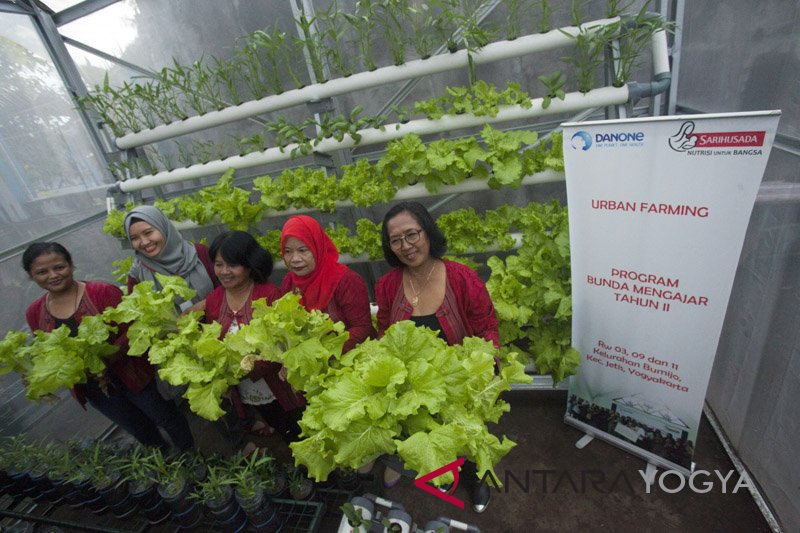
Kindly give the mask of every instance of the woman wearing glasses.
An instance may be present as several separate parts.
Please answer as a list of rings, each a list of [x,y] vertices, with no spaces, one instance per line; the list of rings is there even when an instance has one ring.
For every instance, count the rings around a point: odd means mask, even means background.
[[[446,249],[446,240],[425,207],[416,202],[403,202],[393,207],[384,218],[382,229],[382,247],[386,261],[396,268],[378,280],[375,289],[378,306],[378,331],[380,336],[390,325],[403,320],[412,320],[419,326],[428,326],[451,345],[458,344],[467,336],[476,336],[489,340],[499,347],[498,323],[493,304],[484,283],[473,270],[459,263],[442,259]]]
[[[388,211],[384,218],[382,228],[382,247],[386,261],[396,268],[379,279],[375,287],[378,310],[378,332],[381,336],[390,325],[403,320],[411,320],[418,326],[426,326],[434,331],[450,345],[459,344],[467,336],[483,337],[499,347],[498,323],[493,304],[484,283],[472,269],[458,263],[442,259],[446,249],[446,240],[428,211],[419,202],[402,202]],[[474,488],[473,507],[476,512],[483,512],[488,505],[490,493],[486,485],[482,484]],[[387,488],[396,484],[401,474],[388,466],[384,472],[384,484]],[[466,476],[470,481],[475,479],[475,474]]]
[[[283,226],[281,240],[281,249],[284,262],[289,272],[284,278],[282,286],[283,293],[292,292],[301,294],[301,303],[309,310],[317,309],[326,312],[333,321],[342,321],[349,334],[349,338],[343,347],[343,354],[366,339],[375,337],[375,331],[372,324],[367,287],[362,278],[354,271],[338,262],[338,251],[333,242],[316,220],[308,216],[301,215],[290,218]]]

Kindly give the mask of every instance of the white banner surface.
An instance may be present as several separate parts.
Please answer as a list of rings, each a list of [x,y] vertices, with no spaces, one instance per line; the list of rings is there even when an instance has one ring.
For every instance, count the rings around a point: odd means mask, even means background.
[[[707,386],[747,226],[777,128],[779,111],[667,117],[564,124],[564,151],[570,228],[573,307],[572,343],[583,357],[577,375],[571,378],[565,421],[663,467],[689,471]]]

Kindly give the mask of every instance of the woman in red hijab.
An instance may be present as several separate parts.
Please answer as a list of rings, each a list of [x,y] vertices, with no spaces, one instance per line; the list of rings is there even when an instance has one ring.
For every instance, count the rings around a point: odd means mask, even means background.
[[[281,250],[283,259],[289,272],[284,278],[282,285],[283,293],[294,292],[301,295],[301,302],[308,311],[316,309],[327,313],[333,321],[342,321],[350,335],[343,348],[344,353],[368,338],[375,338],[375,333],[371,318],[368,292],[365,282],[358,274],[344,265],[338,263],[338,251],[333,242],[316,220],[308,216],[301,215],[290,218],[284,225],[281,238]]]

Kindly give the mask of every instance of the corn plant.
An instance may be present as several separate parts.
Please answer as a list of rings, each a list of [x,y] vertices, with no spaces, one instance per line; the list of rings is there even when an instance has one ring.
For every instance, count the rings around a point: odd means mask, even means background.
[[[378,27],[380,28],[382,35],[386,36],[390,52],[393,60],[393,64],[397,66],[402,65],[405,61],[405,51],[406,39],[404,38],[407,22],[409,18],[409,8],[407,0],[381,0],[375,13]]]
[[[354,33],[356,42],[359,50],[364,67],[368,71],[376,70],[377,66],[372,55],[372,45],[376,23],[375,15],[376,3],[371,0],[359,0],[356,3],[354,12],[341,14]]]
[[[426,60],[431,55],[435,42],[436,37],[433,31],[436,18],[428,4],[423,2],[413,5],[409,7],[409,14],[411,23],[413,30],[413,34],[409,39],[410,43],[419,57]]]
[[[239,93],[238,82],[238,71],[240,67],[240,59],[236,57],[228,61],[212,56],[212,59],[214,64],[213,77],[221,82],[225,88],[228,96],[234,105],[239,105],[243,101]]]
[[[328,65],[343,77],[349,77],[353,72],[353,68],[349,60],[349,55],[345,47],[349,41],[348,37],[350,30],[343,12],[339,11],[337,2],[335,1],[329,5],[327,9],[318,14],[319,25],[318,26],[322,35],[322,40],[325,46],[325,57],[328,61]]]
[[[308,18],[304,10],[303,9],[295,20],[303,35],[302,39],[295,39],[298,43],[305,47],[314,75],[316,82],[323,83],[327,80],[324,71],[323,55],[324,46],[323,37],[317,29],[315,24],[317,17]]]
[[[538,26],[540,33],[544,33],[549,32],[552,28],[552,17],[553,9],[550,4],[549,0],[540,0],[539,5],[540,15],[538,23]]]
[[[592,28],[582,27],[575,35],[561,31],[575,41],[574,55],[561,57],[563,61],[572,66],[579,91],[583,93],[589,92],[593,86],[595,74],[598,69],[604,62],[604,54],[605,46],[608,41],[606,32],[601,28]]]

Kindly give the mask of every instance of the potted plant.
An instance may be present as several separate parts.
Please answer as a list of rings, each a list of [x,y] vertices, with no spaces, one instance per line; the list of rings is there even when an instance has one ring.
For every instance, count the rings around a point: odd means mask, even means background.
[[[137,503],[128,492],[127,485],[128,481],[124,479],[121,470],[125,460],[124,456],[118,455],[112,447],[102,442],[95,442],[86,455],[85,469],[96,491],[102,500],[110,507],[113,514],[119,519],[129,515],[137,509]]]
[[[187,454],[181,454],[175,457],[168,458],[164,456],[160,449],[156,448],[149,454],[152,467],[152,478],[158,485],[157,491],[172,511],[173,521],[182,528],[194,527],[203,519],[202,508],[189,498],[189,494],[192,488],[192,482],[190,465],[191,457]]]
[[[238,531],[247,523],[247,517],[235,497],[233,486],[234,481],[229,474],[229,465],[221,461],[217,464],[213,464],[208,467],[206,476],[203,480],[198,482],[190,496],[197,501],[203,503],[213,516],[216,524],[225,531]]]
[[[236,499],[246,514],[252,526],[261,531],[279,531],[282,526],[283,521],[276,508],[265,494],[264,489],[270,476],[269,471],[273,467],[274,458],[266,454],[254,453],[246,457],[239,454],[234,458],[231,470],[231,475],[236,486],[235,491]]]
[[[312,499],[315,493],[315,486],[313,481],[307,477],[302,469],[295,467],[288,468],[288,479],[289,491],[293,499],[298,500],[307,500]]]
[[[4,465],[5,474],[8,480],[7,485],[9,494],[16,496],[21,495],[34,484],[28,474],[28,459],[30,452],[31,445],[27,443],[22,435],[18,435],[6,439],[4,445],[2,461]]]
[[[142,446],[136,446],[131,451],[121,469],[124,479],[128,481],[128,491],[139,507],[152,525],[158,524],[170,517],[171,511],[157,491],[154,479],[152,464],[150,460],[152,456],[152,450]]]

